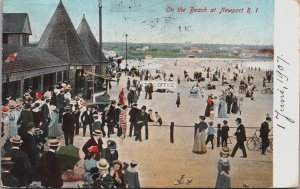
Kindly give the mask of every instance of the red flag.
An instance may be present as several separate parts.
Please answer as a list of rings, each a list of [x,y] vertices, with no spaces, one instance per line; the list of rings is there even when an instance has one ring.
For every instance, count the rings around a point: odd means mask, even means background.
[[[13,53],[9,55],[5,61],[6,62],[16,61],[17,55],[17,53]]]

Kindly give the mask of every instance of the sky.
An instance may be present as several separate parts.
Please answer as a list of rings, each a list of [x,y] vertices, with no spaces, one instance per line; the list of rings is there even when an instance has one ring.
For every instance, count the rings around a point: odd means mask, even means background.
[[[103,32],[102,37],[104,42],[125,42],[125,34],[128,33],[128,43],[183,43],[187,42],[207,44],[268,45],[273,45],[274,27],[274,0],[102,0],[102,7]],[[30,42],[38,42],[53,14],[60,0],[4,0],[3,13],[28,13],[33,34],[30,38]],[[99,0],[62,0],[76,30],[84,14],[97,41],[99,36],[99,11],[98,4]],[[229,9],[244,9],[239,13],[220,13],[222,8]],[[207,9],[207,12],[199,12],[189,13],[192,7],[203,10]],[[185,12],[178,12],[179,7],[186,9]],[[247,13],[248,8],[251,8],[252,14]],[[210,11],[215,8],[215,12]]]

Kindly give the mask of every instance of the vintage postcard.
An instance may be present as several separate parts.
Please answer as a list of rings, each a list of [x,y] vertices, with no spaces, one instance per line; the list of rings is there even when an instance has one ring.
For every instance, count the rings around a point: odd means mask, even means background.
[[[1,186],[9,188],[27,187],[34,188],[245,188],[299,187],[299,21],[299,4],[293,0],[278,1],[274,0],[79,0],[3,0],[1,4],[2,53],[1,76],[2,89],[1,96],[2,111],[1,122]]]

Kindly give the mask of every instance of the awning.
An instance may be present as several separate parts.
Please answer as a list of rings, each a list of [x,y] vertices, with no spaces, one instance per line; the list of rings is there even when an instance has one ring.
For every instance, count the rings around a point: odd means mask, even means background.
[[[117,80],[106,76],[102,76],[94,73],[93,72],[85,71],[86,74],[93,75],[93,76],[101,78],[105,80],[112,81],[117,81]]]

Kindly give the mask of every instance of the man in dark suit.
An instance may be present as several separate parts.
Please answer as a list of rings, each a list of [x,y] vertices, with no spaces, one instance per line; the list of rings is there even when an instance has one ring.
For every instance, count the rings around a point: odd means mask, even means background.
[[[12,175],[11,170],[12,167],[14,163],[11,161],[11,157],[2,157],[1,160],[1,177],[2,185],[4,186],[16,188],[20,187],[20,185],[18,179]]]
[[[81,120],[83,124],[83,136],[85,136],[86,132],[86,128],[88,124],[90,132],[90,137],[92,137],[92,126],[94,121],[93,114],[91,110],[91,106],[87,106],[87,110],[82,114],[81,119]]]
[[[45,187],[60,188],[63,186],[62,171],[61,165],[56,153],[57,149],[60,144],[60,142],[56,139],[50,139],[48,144],[50,148],[48,152],[44,153],[41,158],[41,185]]]
[[[30,108],[31,108],[30,104],[25,104],[25,110],[22,111],[20,115],[20,116],[17,121],[17,125],[21,125],[21,127],[19,129],[18,133],[20,136],[24,136],[22,135],[26,134],[26,127],[29,122],[34,122],[33,114],[32,113]]]
[[[14,163],[11,169],[11,174],[18,179],[20,186],[24,186],[28,187],[30,185],[31,181],[31,177],[32,173],[31,169],[31,165],[28,157],[27,154],[19,149],[20,146],[23,142],[20,137],[21,136],[15,135],[17,136],[13,136],[10,140],[12,144],[12,146],[11,150],[6,153],[5,156],[10,157],[11,157],[11,161],[14,162]]]
[[[230,91],[228,95],[227,93],[225,100],[227,105],[227,114],[230,114],[231,110],[231,106],[233,102],[233,95]]]
[[[93,133],[93,137],[92,137],[86,142],[82,148],[82,152],[83,151],[85,155],[84,159],[89,159],[93,157],[93,155],[89,150],[88,151],[89,147],[94,146],[98,146],[98,150],[99,149],[97,154],[96,155],[95,160],[100,160],[100,153],[102,152],[103,148],[103,142],[101,136],[102,138],[102,132],[99,130],[95,130]]]
[[[136,140],[142,141],[141,132],[142,127],[145,126],[145,137],[147,141],[148,139],[148,114],[146,112],[146,106],[142,106],[142,107],[138,115],[137,133],[136,137],[135,141]]]
[[[112,165],[112,163],[114,160],[118,160],[118,151],[116,150],[117,146],[115,142],[113,141],[108,141],[108,147],[103,150],[102,154],[102,158],[106,159],[109,164]]]
[[[107,135],[108,137],[109,138],[110,138],[110,134],[114,134],[115,133],[114,131],[114,127],[116,123],[115,111],[116,107],[115,109],[116,102],[114,100],[111,104],[111,106],[110,106],[106,116],[108,131]]]
[[[77,106],[75,106],[75,112],[74,110],[73,115],[75,119],[75,125],[76,125],[75,129],[76,127],[75,131],[75,135],[78,135],[79,133],[79,129],[80,125],[79,121],[80,113],[81,113],[79,107]]]
[[[71,112],[70,106],[66,106],[65,109],[66,112],[64,113],[62,123],[62,131],[64,132],[65,144],[67,147],[69,144],[73,145],[74,134],[75,126],[75,120],[73,114]]]
[[[238,126],[235,134],[237,138],[237,142],[230,156],[233,157],[234,157],[237,150],[239,147],[242,150],[243,154],[242,158],[247,158],[247,155],[246,150],[244,144],[244,143],[246,140],[246,133],[245,128],[243,124],[241,124],[241,118],[237,118],[235,121]]]
[[[136,161],[132,160],[130,164],[130,168],[128,168],[125,172],[124,177],[125,183],[127,187],[125,188],[140,188],[140,185],[138,173],[136,169],[136,167],[138,163]]]
[[[265,152],[269,145],[269,138],[268,138],[270,130],[269,127],[269,122],[272,121],[271,117],[267,116],[269,117],[266,117],[266,121],[265,121],[261,124],[260,131],[260,137],[262,140],[262,155],[266,155]]]
[[[134,128],[134,136],[136,136],[137,128],[136,129],[137,125],[137,118],[139,111],[138,107],[137,109],[137,105],[138,104],[134,103],[132,108],[130,109],[129,114],[130,118],[129,120],[130,124],[129,133],[129,137],[133,136],[132,135],[132,131]]]
[[[64,110],[65,100],[64,96],[65,92],[63,88],[62,89],[61,87],[60,92],[57,96],[57,107],[59,110],[59,123],[61,123]]]
[[[38,154],[39,150],[35,142],[34,135],[34,128],[35,124],[33,122],[29,122],[26,127],[26,131],[27,131],[21,138],[23,141],[22,146],[21,144],[20,149],[26,153],[28,157],[31,164],[31,168],[34,169],[34,168]]]
[[[45,97],[45,99],[46,103],[43,104],[41,108],[42,118],[42,124],[41,129],[42,127],[43,134],[45,138],[48,137],[48,127],[50,123],[50,108],[49,110],[51,98],[49,97]]]

